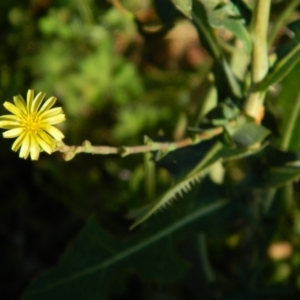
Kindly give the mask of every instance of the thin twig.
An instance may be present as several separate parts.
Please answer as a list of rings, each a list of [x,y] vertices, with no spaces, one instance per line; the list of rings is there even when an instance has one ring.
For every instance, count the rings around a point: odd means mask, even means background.
[[[191,138],[187,138],[179,141],[173,142],[159,142],[153,141],[146,137],[145,140],[145,144],[146,145],[113,147],[109,146],[93,146],[89,141],[85,141],[82,146],[69,146],[62,143],[58,147],[56,151],[64,153],[65,160],[69,160],[73,159],[76,154],[81,153],[86,153],[102,155],[117,154],[123,157],[128,155],[155,151],[168,152],[174,151],[174,150],[196,144],[204,140],[207,140],[219,135],[224,131],[223,127],[217,127],[212,129],[196,134]],[[233,121],[230,123],[234,124],[237,122]]]

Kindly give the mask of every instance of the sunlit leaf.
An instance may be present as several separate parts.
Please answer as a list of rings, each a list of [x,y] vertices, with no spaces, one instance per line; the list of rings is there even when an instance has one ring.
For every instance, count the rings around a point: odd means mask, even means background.
[[[178,10],[182,12],[186,17],[191,18],[192,16],[191,12],[192,6],[192,0],[172,0],[172,1]]]
[[[270,131],[261,125],[257,125],[253,123],[246,123],[242,124],[236,126],[238,127],[230,130],[232,130],[230,134],[234,142],[241,147],[250,147],[258,144],[262,142],[270,133]]]

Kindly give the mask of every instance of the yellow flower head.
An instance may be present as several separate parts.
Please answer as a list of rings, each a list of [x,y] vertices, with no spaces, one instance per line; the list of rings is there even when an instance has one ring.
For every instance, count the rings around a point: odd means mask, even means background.
[[[51,108],[56,101],[56,97],[51,97],[42,105],[45,95],[46,94],[40,92],[34,97],[34,90],[28,90],[27,97],[27,103],[21,95],[13,96],[14,104],[7,102],[3,104],[6,109],[12,113],[12,115],[5,115],[0,117],[0,128],[9,129],[3,133],[4,138],[17,138],[12,146],[12,151],[18,151],[20,149],[19,157],[26,159],[30,155],[32,160],[38,160],[39,154],[43,150],[49,154],[50,154],[57,148],[57,142],[62,140],[65,136],[59,130],[52,125],[60,123],[65,120],[65,116],[61,107]]]

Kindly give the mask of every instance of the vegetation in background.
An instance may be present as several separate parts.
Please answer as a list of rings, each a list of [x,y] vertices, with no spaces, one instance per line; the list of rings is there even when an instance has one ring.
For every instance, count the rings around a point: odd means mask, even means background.
[[[11,141],[1,139],[0,239],[2,256],[0,298],[11,299],[219,299],[298,299],[300,295],[300,251],[299,162],[300,91],[298,83],[300,75],[300,1],[240,0],[153,0],[93,1],[43,0],[13,1],[0,3],[0,98],[3,103],[30,89],[56,97],[66,116],[66,121],[59,127],[66,139],[52,155],[41,153],[38,161],[24,161],[11,151]],[[7,114],[1,104],[0,115]]]

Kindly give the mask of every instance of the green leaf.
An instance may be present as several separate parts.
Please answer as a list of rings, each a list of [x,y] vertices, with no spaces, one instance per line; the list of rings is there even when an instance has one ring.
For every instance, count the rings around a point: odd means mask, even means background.
[[[246,157],[248,157],[258,153],[263,150],[266,146],[268,144],[263,144],[265,145],[260,145],[260,147],[255,147],[251,148],[247,147],[234,147],[236,148],[224,147],[224,150],[223,148],[222,153],[223,161],[227,161],[239,159]]]
[[[271,188],[278,188],[290,183],[300,178],[300,153],[294,152],[283,151],[274,147],[269,145],[269,146],[265,148],[263,155],[257,160],[254,164],[261,165],[261,170],[259,174],[255,174],[255,186],[262,189]]]
[[[295,65],[299,62],[300,58],[300,20],[297,20],[288,26],[290,30],[294,32],[295,36],[291,41],[280,47],[276,50],[277,58],[273,66],[270,70],[266,76],[261,82],[258,87],[259,90],[266,90],[269,86],[274,84],[281,80],[288,75]]]
[[[208,13],[204,5],[199,1],[193,0],[192,19],[196,27],[199,32],[200,38],[203,45],[212,56],[216,60],[213,66],[213,71],[215,78],[216,84],[218,91],[218,95],[219,101],[226,99],[228,95],[229,96],[242,97],[241,88],[228,63],[224,57],[221,50],[214,32],[209,21],[208,17]]]
[[[238,124],[237,127],[226,127],[227,130],[235,143],[240,147],[249,147],[247,148],[260,144],[270,133],[270,131],[263,126],[261,125],[257,125],[251,122],[252,123],[246,123]]]
[[[300,119],[299,115],[300,111],[300,93],[299,86],[296,81],[300,78],[300,64],[298,63],[282,82],[282,87],[281,92],[278,98],[279,102],[278,101],[279,116],[281,120],[280,129],[280,136],[276,138],[275,143],[281,148],[285,150],[300,150],[299,127],[300,129]]]
[[[237,118],[239,111],[238,107],[234,105],[231,101],[227,101],[219,104],[213,109],[205,116],[211,123],[212,124],[216,126],[220,126],[228,124],[230,120]]]
[[[206,10],[208,18],[209,23],[214,27],[223,27],[231,32],[238,38],[242,41],[245,47],[247,54],[251,54],[252,44],[250,36],[245,26],[245,21],[242,17],[238,7],[233,2],[229,2],[226,4],[221,0],[196,0],[202,3]]]
[[[131,227],[131,230],[146,220],[156,212],[161,209],[172,203],[176,197],[182,197],[183,194],[189,192],[194,184],[201,182],[200,181],[208,172],[213,164],[217,161],[221,159],[220,152],[222,148],[222,144],[218,142],[214,145],[192,171],[189,172],[187,176],[183,179],[179,181],[171,188],[167,191],[157,200],[153,203],[141,217],[137,219]]]
[[[136,239],[132,242],[118,242],[102,230],[95,219],[91,218],[72,247],[68,251],[59,265],[54,269],[40,276],[28,289],[21,299],[28,300],[41,299],[45,300],[60,299],[86,300],[105,299],[109,281],[117,275],[122,270],[126,267],[130,270],[136,269],[148,277],[165,279],[167,274],[168,280],[174,280],[180,277],[186,269],[186,265],[183,266],[178,263],[178,259],[167,249],[171,248],[164,242],[171,243],[170,237],[173,233],[199,219],[223,207],[228,203],[224,200],[220,200],[193,210],[178,220],[145,236]],[[153,251],[156,258],[152,259]],[[180,270],[176,267],[180,265]]]
[[[285,166],[287,167],[276,167],[270,168],[269,172],[268,173],[266,183],[267,187],[276,188],[283,186],[286,184],[294,182],[295,180],[299,180],[300,176],[300,168],[298,167],[291,167]]]
[[[209,22],[207,13],[205,8],[202,3],[196,0],[193,0],[193,6],[192,13],[193,21],[197,29],[199,30],[202,42],[205,47],[209,52],[215,59],[219,59],[221,54],[220,48],[213,30]]]
[[[177,9],[184,14],[184,15],[190,19],[192,18],[191,9],[192,11],[192,0],[171,0]]]
[[[173,175],[175,179],[179,182],[186,177],[197,164],[198,162],[202,160],[206,153],[208,153],[211,148],[215,142],[219,140],[218,138],[214,138],[214,139],[201,142],[195,145],[179,149],[175,151],[169,153],[157,162],[158,166],[166,169]],[[238,159],[250,156],[255,154],[263,150],[267,146],[267,142],[257,147],[239,147],[235,144],[234,147],[223,145],[222,149],[217,154],[218,157],[213,157],[211,163],[215,158],[217,159],[221,157],[222,161],[226,161]]]

